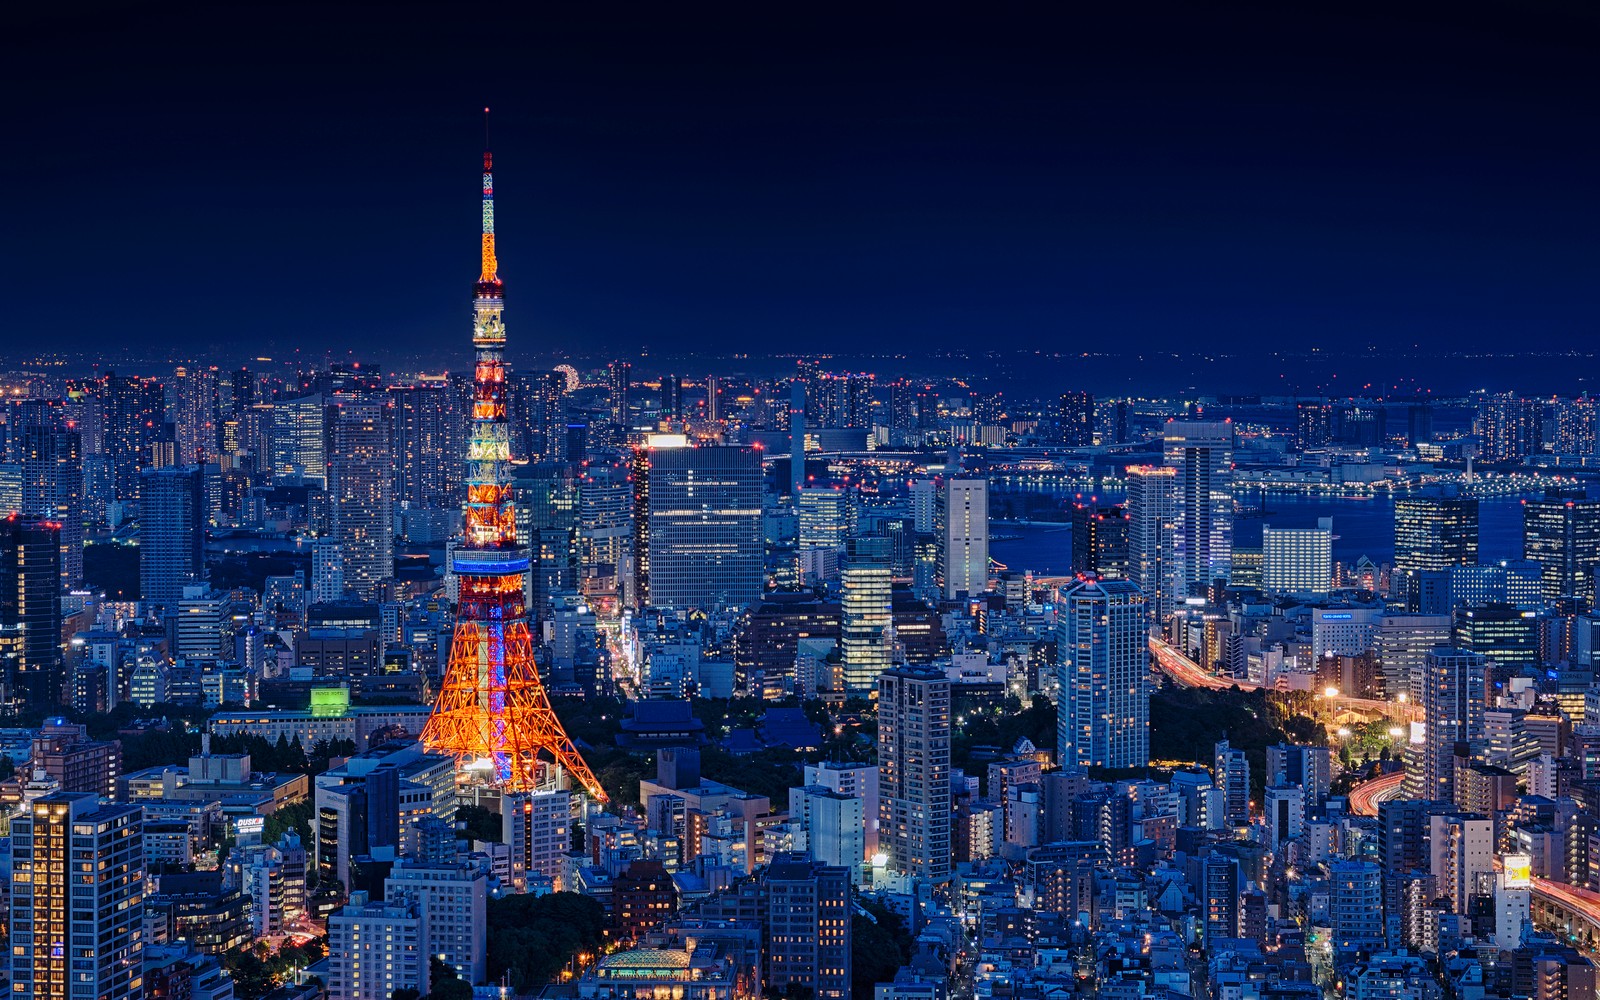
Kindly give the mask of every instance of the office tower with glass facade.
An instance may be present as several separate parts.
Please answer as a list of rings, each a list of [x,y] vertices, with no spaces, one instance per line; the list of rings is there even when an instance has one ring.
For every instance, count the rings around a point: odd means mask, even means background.
[[[1316,528],[1275,528],[1270,525],[1263,526],[1262,551],[1262,589],[1270,593],[1323,595],[1332,590],[1332,567],[1331,548],[1333,535],[1331,518],[1321,518]]]
[[[147,470],[142,476],[139,556],[141,599],[146,607],[171,612],[182,598],[184,586],[205,576],[204,545],[206,522],[206,504],[203,469],[198,466],[172,466]]]
[[[1164,434],[1164,464],[1176,470],[1175,493],[1175,527],[1173,535],[1174,597],[1178,599],[1204,594],[1215,580],[1229,576],[1233,535],[1232,457],[1233,429],[1231,422],[1168,421]]]
[[[293,399],[273,401],[271,410],[272,418],[270,436],[271,467],[274,477],[302,476],[321,485],[326,483],[327,471],[326,438],[327,402],[321,394]]]
[[[1454,566],[1472,566],[1478,564],[1479,504],[1477,497],[1457,496],[1412,496],[1395,500],[1395,553],[1394,570],[1397,574],[1441,570]]]
[[[1136,584],[1123,580],[1100,580],[1091,578],[1073,583],[1061,595],[1057,628],[1057,650],[1060,691],[1058,703],[1058,760],[1063,767],[1143,767],[1149,763],[1149,710],[1150,688],[1147,643],[1148,628],[1144,594]]]
[[[893,664],[893,631],[891,557],[890,539],[879,537],[854,538],[847,544],[847,562],[841,573],[841,612],[840,651],[846,692],[865,695],[876,689],[878,675]]]
[[[940,550],[938,564],[944,598],[949,599],[980,595],[988,589],[989,546],[987,481],[983,479],[953,478],[944,480],[938,488],[935,531]]]
[[[682,437],[662,435],[636,451],[634,467],[635,533],[634,569],[636,605],[680,610],[743,607],[757,602],[763,589],[762,468],[759,453],[752,448],[728,446],[689,447]]]
[[[22,429],[22,466],[21,513],[52,521],[59,525],[61,585],[69,590],[83,585],[83,549],[86,514],[84,473],[81,434],[71,426],[58,406],[45,411],[34,411],[40,420],[27,422]]]
[[[879,676],[879,844],[888,853],[888,864],[893,870],[936,881],[945,881],[952,871],[950,797],[951,683],[942,669],[898,666]]]
[[[1595,574],[1600,565],[1600,500],[1548,497],[1524,501],[1523,559],[1539,564],[1541,571],[1541,591],[1545,600],[1552,601],[1560,597],[1581,597],[1593,602],[1596,595]]]
[[[1126,469],[1128,537],[1128,578],[1139,586],[1146,597],[1147,613],[1152,624],[1163,623],[1173,610],[1172,573],[1172,549],[1176,515],[1176,492],[1177,470],[1167,466],[1138,465]]]
[[[382,583],[394,576],[391,429],[389,407],[381,400],[340,399],[329,409],[331,453],[328,464],[328,483],[332,513],[333,537],[343,557],[343,585],[366,601],[379,597]]]
[[[85,998],[141,1000],[144,995],[143,967],[145,866],[141,805],[102,805],[96,794],[59,792],[38,798],[11,821],[11,980],[14,993],[44,1000],[81,1000]]]
[[[1596,404],[1588,395],[1577,398],[1558,401],[1556,405],[1556,430],[1555,449],[1557,454],[1582,457],[1596,455],[1597,435]]]
[[[1486,657],[1470,650],[1441,646],[1428,652],[1423,665],[1422,705],[1426,739],[1420,746],[1420,799],[1454,801],[1454,743],[1482,735],[1485,709]]]
[[[800,549],[818,548],[833,551],[842,549],[849,531],[849,494],[841,488],[817,487],[800,489],[796,503],[798,523],[797,544]]]
[[[63,659],[59,529],[53,521],[13,514],[0,520],[0,655],[3,659],[5,688],[12,703],[52,712],[62,704],[65,667]]]

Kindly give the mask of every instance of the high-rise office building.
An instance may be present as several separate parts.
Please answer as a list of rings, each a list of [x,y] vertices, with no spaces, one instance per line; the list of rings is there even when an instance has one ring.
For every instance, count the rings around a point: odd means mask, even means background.
[[[319,484],[325,484],[327,476],[326,432],[327,402],[321,394],[293,399],[273,401],[271,409],[272,418],[269,434],[270,464],[274,477],[302,476]]]
[[[893,642],[892,584],[890,539],[878,537],[852,539],[848,545],[847,562],[841,573],[841,610],[840,651],[846,692],[865,695],[876,688],[878,675],[892,666]]]
[[[1428,652],[1423,665],[1423,709],[1426,739],[1420,746],[1421,799],[1453,801],[1454,748],[1457,741],[1469,740],[1482,734],[1485,708],[1486,658],[1479,653],[1457,648],[1440,647]]]
[[[762,469],[759,453],[751,448],[725,446],[691,447],[680,437],[662,435],[637,451],[634,467],[636,604],[683,610],[749,606],[759,599],[763,588]]]
[[[1143,767],[1149,763],[1149,708],[1150,688],[1147,645],[1148,623],[1144,595],[1136,584],[1123,580],[1099,580],[1091,578],[1073,583],[1062,593],[1058,616],[1057,649],[1060,690],[1058,705],[1058,760],[1063,767]]]
[[[1479,504],[1477,497],[1457,496],[1413,496],[1395,500],[1395,554],[1394,569],[1397,574],[1447,569],[1452,566],[1470,566],[1478,564]]]
[[[200,466],[171,466],[146,471],[142,476],[139,559],[141,600],[147,607],[172,611],[182,598],[184,585],[203,579],[205,574],[204,547],[207,509],[203,470]]]
[[[1058,401],[1057,417],[1062,443],[1069,447],[1086,447],[1094,444],[1095,419],[1095,401],[1093,395],[1085,391],[1069,391],[1061,394]]]
[[[140,805],[102,805],[96,794],[60,792],[39,797],[11,821],[12,882],[10,912],[11,980],[14,993],[44,1000],[141,1000],[144,995],[143,964],[145,862]]]
[[[951,478],[943,481],[937,493],[936,534],[940,549],[938,565],[944,598],[949,599],[980,595],[988,589],[989,542],[987,479]]]
[[[1126,509],[1120,506],[1101,506],[1090,503],[1073,505],[1069,513],[1072,532],[1071,555],[1073,572],[1090,573],[1108,579],[1125,579],[1129,577],[1129,521]]]
[[[1168,421],[1164,434],[1164,463],[1175,469],[1175,527],[1173,535],[1174,595],[1178,599],[1205,593],[1215,580],[1230,575],[1233,534],[1232,452],[1234,431],[1231,422],[1194,422]]]
[[[827,487],[801,488],[796,502],[798,526],[797,543],[801,549],[819,548],[834,551],[842,549],[849,532],[849,493],[843,489]]]
[[[1397,615],[1384,615],[1375,633],[1373,645],[1384,680],[1385,696],[1392,698],[1403,696],[1414,704],[1421,704],[1424,685],[1424,664],[1428,653],[1435,648],[1451,645],[1452,619],[1450,615]]]
[[[1486,462],[1518,462],[1530,455],[1537,454],[1543,450],[1543,425],[1544,405],[1541,401],[1517,398],[1513,393],[1485,397],[1479,404],[1478,417],[1480,436],[1479,458]]]
[[[59,530],[54,522],[13,514],[0,520],[0,656],[4,656],[4,681],[10,700],[36,709],[53,710],[62,703],[65,668],[63,657]]]
[[[1232,748],[1229,742],[1225,739],[1214,745],[1213,784],[1223,793],[1223,819],[1228,825],[1243,826],[1249,822],[1251,781],[1249,760],[1244,751]]]
[[[389,407],[383,402],[341,398],[329,409],[331,454],[328,464],[328,483],[332,512],[333,540],[338,544],[343,562],[344,585],[366,601],[378,597],[382,582],[392,578],[394,570],[391,433]]]
[[[1497,669],[1507,675],[1536,669],[1543,665],[1544,623],[1532,613],[1507,604],[1491,604],[1478,607],[1460,607],[1454,613],[1453,642],[1456,647],[1481,654],[1493,662]]]
[[[513,886],[520,892],[532,891],[530,881],[546,880],[552,889],[559,891],[564,888],[561,882],[565,856],[572,846],[571,821],[571,793],[563,789],[509,794],[503,798],[502,814],[503,840],[511,848],[511,866]]]
[[[1548,602],[1566,596],[1587,598],[1592,602],[1596,596],[1595,575],[1600,566],[1600,500],[1549,497],[1524,501],[1523,559],[1540,564],[1541,569],[1542,595]]]
[[[26,424],[22,430],[22,513],[52,521],[59,524],[61,585],[69,589],[83,585],[83,547],[86,515],[84,469],[80,434],[68,422],[57,407],[50,412],[38,414],[43,420]]]
[[[848,869],[818,863],[806,854],[783,854],[771,861],[765,875],[767,962],[767,987],[782,996],[794,988],[822,1000],[844,1000],[851,995],[852,964],[851,949],[851,887]]]
[[[1316,528],[1275,528],[1270,525],[1263,526],[1262,551],[1262,588],[1269,593],[1312,594],[1328,594],[1332,588],[1332,518],[1321,518]]]
[[[950,775],[951,683],[941,669],[899,666],[881,674],[878,681],[880,845],[887,850],[889,864],[894,870],[940,882],[949,877],[951,869]]]
[[[1172,546],[1176,520],[1176,492],[1177,470],[1168,466],[1136,465],[1126,469],[1128,536],[1128,578],[1139,586],[1146,597],[1148,615],[1153,623],[1163,623],[1174,608]]]

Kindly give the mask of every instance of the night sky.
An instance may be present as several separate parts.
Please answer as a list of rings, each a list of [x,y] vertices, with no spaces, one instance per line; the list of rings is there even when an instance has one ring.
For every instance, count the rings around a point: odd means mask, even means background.
[[[294,348],[461,355],[467,341],[470,285],[476,275],[477,177],[484,105],[491,106],[507,323],[519,352],[922,352],[944,348],[1247,352],[1275,348],[1588,349],[1596,344],[1600,267],[1600,20],[1578,0],[1492,4],[1105,3],[1004,6],[746,4],[546,5],[61,5],[6,18],[0,76],[5,95],[0,341],[13,357],[32,345],[93,352],[131,344],[235,358]]]

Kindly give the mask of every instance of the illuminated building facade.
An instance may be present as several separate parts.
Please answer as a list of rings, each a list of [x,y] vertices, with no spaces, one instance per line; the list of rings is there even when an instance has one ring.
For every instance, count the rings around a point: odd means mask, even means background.
[[[1585,597],[1592,602],[1595,595],[1595,574],[1600,565],[1600,500],[1548,497],[1524,502],[1523,554],[1526,560],[1539,564],[1541,571],[1541,592],[1546,601],[1565,596]]]
[[[949,877],[952,865],[950,799],[951,683],[942,669],[898,666],[881,674],[878,680],[880,845],[886,849],[891,869],[941,882]]]
[[[1075,582],[1062,593],[1058,622],[1057,644],[1060,691],[1058,706],[1058,760],[1063,767],[1144,767],[1149,761],[1149,679],[1145,596],[1136,584],[1123,580],[1090,579]]]
[[[762,594],[764,545],[761,526],[763,477],[760,454],[752,448],[726,446],[688,447],[681,437],[663,435],[637,451],[634,468],[636,606],[682,610],[745,607],[756,602]]]
[[[1174,603],[1172,587],[1172,550],[1175,515],[1175,488],[1177,472],[1170,466],[1130,466],[1126,471],[1127,495],[1125,508],[1127,513],[1128,578],[1139,586],[1146,597],[1147,612],[1152,623],[1163,623],[1171,613]]]
[[[1408,573],[1447,569],[1453,566],[1470,566],[1478,564],[1479,503],[1476,497],[1456,496],[1418,496],[1397,499],[1395,503],[1395,573]]]
[[[463,539],[450,556],[459,591],[456,622],[441,690],[421,739],[429,753],[452,755],[486,781],[512,792],[532,791],[542,783],[541,752],[549,754],[575,784],[603,802],[606,795],[565,732],[552,707],[536,666],[526,598],[530,553],[518,540],[509,467],[511,458],[504,357],[503,295],[495,249],[491,156],[485,152],[482,180],[481,274],[475,285],[473,339],[476,355]]]
[[[15,994],[49,1000],[114,997],[118,1000],[142,1000],[145,875],[141,805],[101,805],[97,794],[64,792],[43,796],[12,820],[11,979]]]
[[[1233,531],[1232,463],[1233,429],[1231,422],[1200,422],[1168,421],[1164,434],[1164,464],[1176,469],[1173,547],[1174,593],[1177,599],[1204,594],[1214,581],[1230,574]]]
[[[332,453],[328,466],[328,481],[333,517],[333,537],[343,559],[343,584],[365,601],[379,597],[381,584],[392,577],[394,568],[391,434],[388,407],[383,400],[339,399],[330,410]]]

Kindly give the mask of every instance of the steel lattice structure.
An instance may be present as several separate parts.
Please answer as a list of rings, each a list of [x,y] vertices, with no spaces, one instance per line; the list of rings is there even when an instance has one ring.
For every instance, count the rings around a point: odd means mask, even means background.
[[[551,705],[536,666],[525,598],[525,581],[530,569],[530,553],[517,539],[509,474],[510,436],[507,416],[502,287],[495,252],[491,155],[485,151],[482,181],[482,266],[474,297],[475,383],[464,517],[465,538],[454,553],[452,565],[460,586],[457,616],[444,681],[421,740],[429,752],[454,755],[463,765],[489,768],[492,781],[510,792],[535,788],[544,751],[587,793],[604,802],[606,795],[564,730]]]

